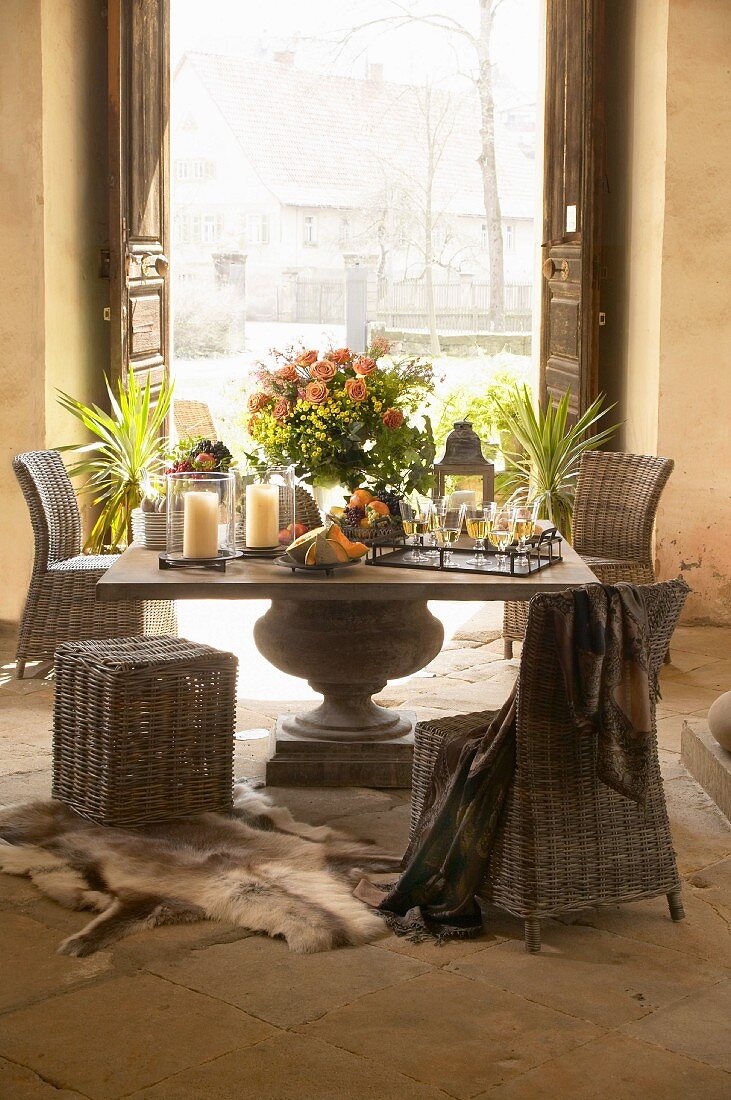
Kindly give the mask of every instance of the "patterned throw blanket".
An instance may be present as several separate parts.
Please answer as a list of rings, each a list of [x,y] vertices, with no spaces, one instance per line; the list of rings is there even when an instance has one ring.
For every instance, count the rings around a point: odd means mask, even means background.
[[[417,829],[405,856],[402,876],[385,897],[367,882],[360,883],[356,896],[377,906],[394,930],[403,934],[426,932],[441,938],[474,936],[481,931],[481,914],[476,898],[487,872],[490,856],[500,826],[502,810],[515,775],[517,685],[487,729],[449,735],[443,742]],[[578,733],[597,728],[597,775],[606,785],[639,804],[644,804],[652,749],[652,707],[656,686],[650,684],[650,654],[646,611],[640,590],[631,585],[604,586],[596,583],[574,591],[572,604],[557,600],[553,616],[556,650],[563,675],[570,714]]]

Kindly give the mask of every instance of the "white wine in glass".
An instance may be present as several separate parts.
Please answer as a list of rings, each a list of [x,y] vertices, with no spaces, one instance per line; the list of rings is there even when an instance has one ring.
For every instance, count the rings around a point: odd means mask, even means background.
[[[489,541],[499,552],[496,556],[496,564],[501,568],[506,564],[507,560],[505,553],[506,548],[514,539],[514,524],[512,511],[507,509],[496,509],[488,534]]]
[[[437,524],[434,531],[437,545],[444,547],[446,551],[443,556],[444,564],[449,564],[453,556],[449,548],[456,543],[461,534],[465,513],[465,504],[456,509],[450,509],[448,506],[442,509],[435,505],[435,514],[437,518]]]
[[[468,536],[475,540],[474,551],[474,557],[466,559],[466,563],[482,568],[488,564],[485,557],[485,540],[490,534],[491,525],[494,506],[492,503],[476,505],[466,505],[465,523]]]

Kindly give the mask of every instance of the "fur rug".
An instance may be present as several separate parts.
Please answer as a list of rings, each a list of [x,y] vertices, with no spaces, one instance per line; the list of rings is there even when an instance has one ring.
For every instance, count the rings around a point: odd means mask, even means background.
[[[209,919],[229,923],[285,938],[292,952],[307,953],[372,941],[385,931],[384,923],[374,911],[351,895],[363,871],[394,871],[401,859],[380,853],[369,841],[356,841],[325,826],[313,827],[296,821],[287,809],[275,806],[268,797],[244,784],[237,784],[232,815],[206,814],[129,830],[96,826],[53,799],[0,808],[0,871],[28,877],[45,894],[68,908],[99,913],[83,929],[60,944],[59,953],[80,956],[91,954],[136,931],[161,925]]]

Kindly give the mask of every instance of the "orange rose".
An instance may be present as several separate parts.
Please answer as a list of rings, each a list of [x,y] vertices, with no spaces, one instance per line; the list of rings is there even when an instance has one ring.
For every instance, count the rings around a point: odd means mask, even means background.
[[[351,349],[345,348],[331,350],[326,357],[339,365],[342,365],[350,360],[352,357]]]
[[[248,400],[248,408],[251,413],[256,413],[262,410],[266,405],[268,401],[268,397],[266,394],[259,392],[251,395]]]
[[[280,420],[284,419],[291,413],[291,403],[284,398],[279,398],[276,402],[272,411],[272,414],[275,419]]]
[[[376,369],[377,365],[374,359],[366,356],[360,356],[354,360],[353,365],[354,369],[359,376],[364,377],[370,374]]]
[[[382,415],[382,420],[385,426],[392,429],[396,429],[402,426],[404,422],[404,414],[398,408],[390,408]]]
[[[326,382],[331,380],[337,372],[337,368],[335,364],[327,360],[319,360],[310,367],[310,372],[313,378],[319,381]]]
[[[367,388],[365,382],[360,378],[350,378],[345,383],[344,389],[348,396],[355,402],[362,402],[367,396]]]
[[[290,362],[276,371],[276,376],[284,381],[293,382],[297,380],[297,371],[295,365]]]
[[[312,350],[300,353],[296,358],[296,363],[301,366],[309,366],[318,360],[318,355],[317,351]]]
[[[255,415],[249,418],[247,425],[247,429],[250,435],[253,435],[258,423],[258,419]]]
[[[327,387],[323,382],[317,381],[312,381],[306,386],[305,393],[305,398],[310,402],[317,405],[325,403],[330,395]]]

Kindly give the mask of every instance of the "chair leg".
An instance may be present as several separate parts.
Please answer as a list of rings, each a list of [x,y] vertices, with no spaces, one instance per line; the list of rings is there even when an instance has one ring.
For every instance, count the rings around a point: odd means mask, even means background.
[[[524,932],[525,948],[528,953],[539,953],[541,949],[541,938],[540,921],[537,919],[529,918],[524,920]]]
[[[684,919],[685,915],[682,900],[681,888],[679,886],[667,894],[667,898],[671,919],[674,921],[680,921]]]
[[[25,659],[17,658],[15,666],[15,679],[24,679],[24,674],[25,666],[26,662]]]
[[[504,659],[508,660],[512,658],[513,654],[513,640],[505,635],[503,639],[504,649]]]

